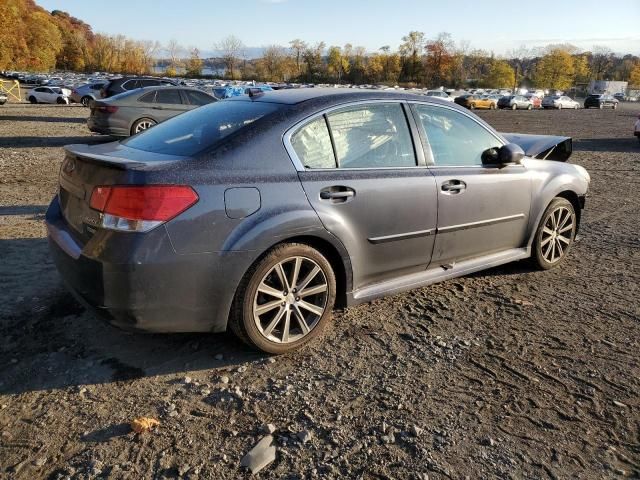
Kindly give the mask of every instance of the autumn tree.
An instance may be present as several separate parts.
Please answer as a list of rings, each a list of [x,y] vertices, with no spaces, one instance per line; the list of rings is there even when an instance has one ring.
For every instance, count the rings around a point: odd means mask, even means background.
[[[306,72],[305,76],[308,81],[317,81],[320,76],[322,75],[324,66],[322,56],[325,46],[325,42],[319,42],[312,46],[307,46],[303,53],[303,59],[306,66]]]
[[[285,47],[278,45],[271,45],[264,48],[262,57],[257,61],[256,68],[256,72],[259,77],[267,81],[283,81],[289,78],[296,70],[295,63],[292,58],[288,56]]]
[[[403,43],[400,46],[400,54],[402,57],[405,71],[409,81],[417,82],[421,67],[420,59],[424,48],[424,32],[412,31],[410,33],[402,38]]]
[[[189,57],[186,62],[185,67],[187,76],[192,76],[196,77],[202,75],[203,61],[200,57],[200,51],[195,47],[189,48]]]
[[[308,48],[307,43],[299,39],[295,39],[289,42],[290,48],[296,67],[296,73],[297,77],[300,77],[302,73],[303,57],[305,50]]]
[[[453,66],[454,56],[454,43],[449,33],[444,32],[439,34],[436,38],[426,43],[425,77],[426,83],[435,86],[439,86],[446,82],[450,75]]]
[[[635,87],[640,87],[640,63],[635,65],[632,69],[630,73],[629,80],[629,85]]]
[[[241,55],[245,47],[242,41],[238,37],[231,35],[221,40],[221,41],[214,45],[214,48],[220,52],[226,68],[226,75],[231,79],[235,78],[236,70],[239,65]]]
[[[554,89],[565,90],[569,88],[574,83],[575,67],[573,56],[567,51],[559,48],[554,48],[541,58],[536,67],[535,82],[537,86]]]
[[[489,88],[512,88],[515,82],[515,70],[509,63],[503,60],[494,60],[491,64],[488,74],[482,82],[482,85]]]
[[[339,83],[342,81],[344,76],[349,73],[350,67],[349,58],[345,55],[343,55],[342,49],[337,46],[331,46],[329,49],[327,59],[327,70],[329,75]]]

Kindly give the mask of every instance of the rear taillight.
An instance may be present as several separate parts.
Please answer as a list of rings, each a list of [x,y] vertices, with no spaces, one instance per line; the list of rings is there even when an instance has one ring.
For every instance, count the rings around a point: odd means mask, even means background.
[[[101,227],[109,229],[136,232],[144,232],[170,220],[186,210],[197,202],[199,198],[195,191],[189,186],[179,185],[149,185],[147,186],[99,186],[94,188],[90,201],[90,206],[101,213]]]
[[[106,113],[115,113],[118,111],[118,107],[110,105],[99,105],[94,108],[95,110]]]

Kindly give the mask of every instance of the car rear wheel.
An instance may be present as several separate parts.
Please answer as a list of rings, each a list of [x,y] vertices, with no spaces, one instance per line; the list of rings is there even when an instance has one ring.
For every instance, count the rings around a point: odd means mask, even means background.
[[[149,118],[143,118],[136,121],[133,125],[131,129],[131,134],[133,135],[155,126],[158,123]]]
[[[283,354],[297,349],[319,335],[329,322],[336,297],[336,281],[334,272],[328,260],[318,251],[307,245],[296,243],[278,245],[251,267],[243,279],[236,294],[229,325],[233,333],[250,346],[272,354]]]
[[[517,110],[517,104],[514,103],[511,107],[512,110]]]
[[[577,104],[575,104],[574,107],[575,110],[579,109],[579,105]]]
[[[527,107],[527,110],[532,110],[532,108],[533,108],[531,104],[530,103]]]
[[[63,97],[57,97],[56,102],[58,104],[64,104],[66,103]]]
[[[563,107],[561,103],[559,104],[558,105],[558,110],[561,110]]]
[[[614,110],[617,109],[617,103],[616,105],[614,102],[613,107]]]
[[[32,104],[36,104],[38,103],[36,98],[34,96],[30,96],[29,98],[29,102]]]
[[[599,109],[601,109],[601,111],[604,107],[604,106],[601,102],[599,105]]]
[[[93,101],[92,97],[88,96],[83,96],[81,99],[81,104],[86,107],[89,107],[91,102]]]
[[[490,106],[490,110],[494,110],[496,109],[496,105],[495,103],[491,103]]]
[[[563,261],[570,249],[573,243],[577,226],[577,218],[572,204],[566,198],[556,197],[546,209],[536,232],[533,247],[533,258],[537,266],[545,270],[556,267]]]

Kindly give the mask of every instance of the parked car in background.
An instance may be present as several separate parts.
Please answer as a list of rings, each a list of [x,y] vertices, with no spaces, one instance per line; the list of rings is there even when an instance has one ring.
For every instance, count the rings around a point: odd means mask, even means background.
[[[580,103],[567,96],[561,95],[548,95],[543,98],[542,103],[542,107],[546,109],[580,109]]]
[[[482,96],[478,94],[467,94],[455,98],[454,102],[464,107],[472,110],[477,108],[480,109],[494,109],[496,106],[496,102],[492,99],[487,98]]]
[[[494,105],[491,108],[496,110],[498,101],[502,98],[502,95],[495,93],[493,94],[484,95],[483,98],[489,101],[493,102]]]
[[[616,109],[618,105],[619,101],[611,95],[605,94],[593,94],[587,96],[584,102],[584,108],[597,108],[601,109],[606,108],[611,108]]]
[[[613,95],[614,98],[619,101],[624,101],[626,100],[626,96],[624,93],[618,92]]]
[[[533,108],[537,109],[542,108],[542,102],[541,98],[533,94],[529,94],[531,93],[525,95],[525,99],[526,98],[532,102]]]
[[[68,104],[70,100],[71,91],[65,88],[45,86],[41,86],[32,89],[27,92],[26,97],[29,102],[33,104],[40,103],[47,103]]]
[[[106,85],[106,82],[102,82],[100,83],[93,83],[85,84],[73,89],[71,95],[71,99],[73,102],[80,103],[84,106],[88,107],[90,103],[97,99],[101,98],[101,93],[102,88]]]
[[[0,105],[4,105],[8,100],[8,96],[3,92],[0,92]]]
[[[530,110],[533,108],[533,104],[531,100],[521,95],[508,95],[500,98],[498,102],[498,108],[503,109],[513,109],[511,110],[524,109]]]
[[[635,124],[634,129],[634,134],[639,141],[640,141],[640,115],[638,115],[638,119]]]
[[[529,89],[527,95],[530,95],[535,96],[541,99],[544,98],[545,95],[544,90],[540,89]]]
[[[197,89],[184,87],[148,87],[123,93],[107,99],[96,100],[90,106],[90,115],[86,121],[90,131],[97,133],[115,136],[126,136],[133,135],[186,111],[217,101],[212,95]]]
[[[448,101],[452,102],[455,100],[449,96],[450,95],[445,92],[440,90],[428,90],[425,94],[426,96],[434,98],[439,98]]]
[[[154,77],[124,77],[115,79],[105,84],[101,91],[101,98],[108,98],[121,93],[132,90],[142,88],[156,86],[178,86],[177,82],[173,80]]]
[[[69,145],[59,173],[59,188],[45,216],[53,261],[70,289],[100,315],[121,328],[161,332],[230,330],[251,346],[277,355],[301,348],[329,325],[334,304],[353,305],[529,257],[540,270],[563,264],[576,236],[590,179],[585,168],[564,162],[571,154],[571,138],[554,136],[501,134],[469,111],[424,96],[348,89],[296,89],[232,98],[195,109],[123,141],[97,145]]]

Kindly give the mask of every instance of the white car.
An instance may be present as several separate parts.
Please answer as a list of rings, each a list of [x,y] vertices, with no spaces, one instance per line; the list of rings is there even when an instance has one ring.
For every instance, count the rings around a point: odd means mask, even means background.
[[[71,94],[70,90],[65,88],[57,87],[42,86],[29,90],[27,93],[27,99],[31,104],[42,103],[46,103],[69,104],[70,102],[69,98]]]
[[[450,97],[446,92],[438,90],[429,90],[424,94],[427,96],[436,98],[440,98],[444,100],[453,102],[453,98]]]
[[[567,96],[561,95],[554,95],[552,96],[545,96],[543,99],[541,104],[544,109],[552,108],[557,109],[578,109],[581,107],[580,103],[574,100]]]

